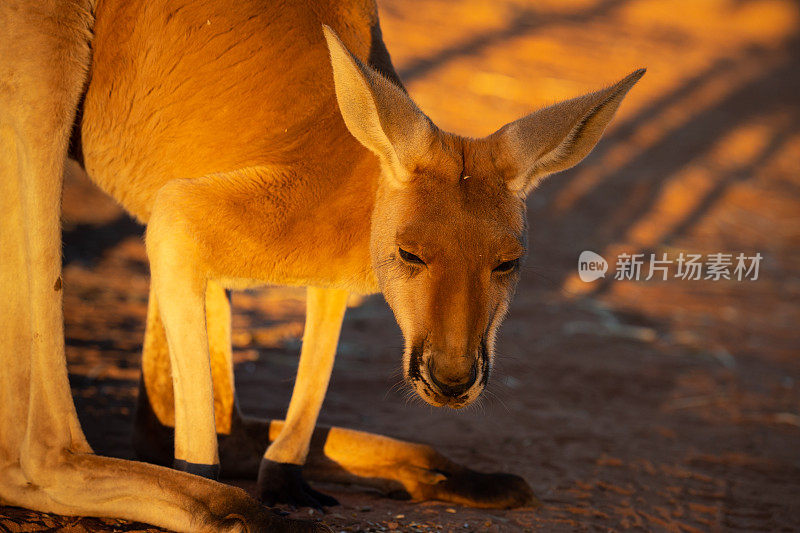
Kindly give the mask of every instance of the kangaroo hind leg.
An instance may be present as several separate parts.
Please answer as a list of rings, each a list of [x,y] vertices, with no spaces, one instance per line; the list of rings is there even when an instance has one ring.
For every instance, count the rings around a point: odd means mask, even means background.
[[[0,502],[58,514],[116,517],[145,522],[180,531],[239,531],[246,527],[257,530],[308,531],[316,528],[277,517],[238,489],[160,467],[93,455],[80,429],[70,391],[64,351],[60,243],[60,209],[62,174],[69,132],[89,62],[89,40],[92,24],[90,2],[32,2],[11,0],[0,2],[0,157],[0,240],[3,244],[3,259],[0,263],[0,383]]]

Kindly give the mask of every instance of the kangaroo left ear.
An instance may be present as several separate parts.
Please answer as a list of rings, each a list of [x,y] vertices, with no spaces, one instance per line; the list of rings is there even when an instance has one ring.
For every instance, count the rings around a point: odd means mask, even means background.
[[[490,136],[489,140],[496,144],[500,169],[506,177],[508,189],[525,196],[547,175],[567,169],[577,164],[593,149],[630,88],[644,75],[646,69],[639,69],[612,86],[605,89],[543,108],[505,126]]]
[[[336,95],[341,114],[348,129],[359,142],[378,156],[386,177],[395,185],[402,186],[410,177],[409,172],[430,148],[433,138],[434,127],[430,120],[421,112],[406,93],[375,70],[359,61],[344,45],[330,27],[322,26],[330,54]]]

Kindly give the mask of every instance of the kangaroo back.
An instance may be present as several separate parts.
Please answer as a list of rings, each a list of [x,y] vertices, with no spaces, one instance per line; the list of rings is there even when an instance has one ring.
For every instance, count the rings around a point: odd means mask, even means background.
[[[322,31],[323,23],[335,27],[356,56],[397,80],[381,38],[376,6],[371,0],[327,2],[245,0],[241,2],[136,0],[99,3],[93,48],[92,78],[85,99],[82,127],[82,142],[85,167],[94,180],[141,220],[147,221],[155,194],[170,179],[195,177],[246,167],[275,166],[277,175],[294,174],[301,170],[325,167],[332,173],[352,165],[353,158],[362,156],[365,150],[348,134],[337,108],[329,57]]]

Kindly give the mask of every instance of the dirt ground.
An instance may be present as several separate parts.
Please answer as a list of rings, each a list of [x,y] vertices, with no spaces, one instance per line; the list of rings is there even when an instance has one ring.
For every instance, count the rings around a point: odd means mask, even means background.
[[[393,387],[399,379],[401,337],[390,311],[379,296],[367,298],[347,312],[334,374],[320,421],[433,444],[443,453],[476,469],[513,472],[525,476],[542,502],[540,509],[481,511],[435,502],[414,503],[388,500],[356,488],[322,486],[343,503],[321,517],[338,531],[518,531],[523,530],[800,531],[800,155],[800,6],[792,1],[700,0],[549,0],[530,3],[523,0],[381,0],[380,5],[385,41],[414,99],[442,128],[480,136],[536,107],[603,86],[644,65],[649,72],[629,96],[600,146],[576,169],[553,177],[528,199],[532,249],[512,308],[500,334],[497,367],[481,405],[461,412],[439,410],[411,401]],[[64,201],[65,302],[67,349],[74,395],[88,439],[99,453],[131,458],[130,435],[148,290],[148,270],[139,227],[80,175],[68,178]],[[244,411],[258,416],[283,417],[297,361],[304,307],[302,289],[270,288],[234,294],[237,387]],[[577,277],[577,258],[582,250],[593,250],[613,262],[618,253],[759,253],[763,256],[757,281],[618,281],[610,278],[586,284]],[[0,530],[25,531],[143,530],[147,526],[116,521],[59,517],[0,507]]]

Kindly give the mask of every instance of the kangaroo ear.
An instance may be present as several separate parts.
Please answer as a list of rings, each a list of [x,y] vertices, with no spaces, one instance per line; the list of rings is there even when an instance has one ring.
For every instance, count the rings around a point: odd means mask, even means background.
[[[500,167],[507,180],[507,185],[510,190],[526,195],[547,175],[567,169],[577,164],[593,149],[630,88],[645,74],[645,68],[632,73],[611,87],[541,109],[503,127],[489,137],[498,149]]]
[[[432,143],[434,127],[430,120],[420,111],[404,90],[388,80],[375,70],[365,65],[350,53],[330,27],[322,25],[327,42],[332,64],[336,96],[345,124],[354,137],[379,157],[385,174],[395,183],[400,184],[408,180],[415,162],[424,155]]]

